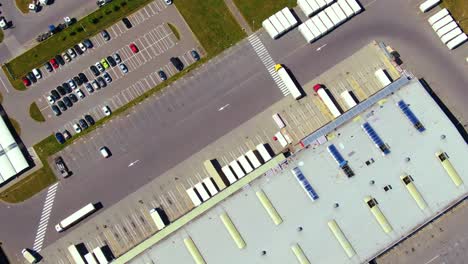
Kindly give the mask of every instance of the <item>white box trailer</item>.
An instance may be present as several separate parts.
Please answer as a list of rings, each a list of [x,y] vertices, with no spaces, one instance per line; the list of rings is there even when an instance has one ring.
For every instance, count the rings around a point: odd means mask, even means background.
[[[84,256],[87,263],[88,264],[99,264],[96,259],[93,253],[91,252],[88,253]]]
[[[75,224],[84,218],[96,211],[97,209],[93,203],[88,204],[69,216],[58,223],[55,227],[55,228],[57,232],[61,232],[68,228],[74,224]]]
[[[344,12],[347,18],[354,16],[354,12],[347,2],[345,1],[347,0],[337,0],[337,3],[341,8]]]
[[[449,23],[453,21],[453,19],[451,15],[448,15],[446,16],[432,25],[433,30],[436,31],[438,30]]]
[[[239,159],[237,159],[246,173],[247,174],[253,171],[253,169],[252,167],[244,155],[242,155],[237,158]]]
[[[315,37],[315,39],[317,39],[322,36],[322,34],[321,32],[313,22],[311,18],[304,23],[309,29]]]
[[[319,4],[317,0],[307,0],[307,2],[312,9],[313,9],[313,13],[316,13],[320,11],[321,10],[321,6]]]
[[[347,20],[347,16],[339,5],[338,3],[335,3],[331,5],[331,7],[340,20],[340,23],[342,23]]]
[[[322,101],[327,107],[330,112],[333,116],[335,118],[339,117],[341,114],[341,113],[337,106],[333,101],[323,86],[319,84],[316,84],[313,89],[319,96]]]
[[[256,146],[256,148],[257,150],[264,162],[267,162],[272,159],[272,157],[269,152],[265,146],[265,144],[260,144]]]
[[[198,196],[193,188],[190,188],[186,190],[186,192],[191,200],[195,207],[200,205],[202,202],[202,201]]]
[[[327,29],[327,33],[328,32],[334,29],[334,25],[332,21],[330,19],[325,12],[321,12],[317,15],[323,23]]]
[[[250,151],[246,152],[246,156],[255,169],[260,167],[262,164],[261,162],[253,150],[248,150]]]
[[[315,11],[315,9],[310,5],[309,4],[306,0],[298,0],[297,3],[297,4],[305,15],[308,17],[312,15]]]
[[[228,180],[230,184],[232,184],[237,181],[237,179],[231,169],[229,165],[225,165],[227,166],[221,167],[222,171]]]
[[[102,248],[100,247],[95,247],[97,248],[93,249],[93,252],[99,262],[99,264],[108,264],[109,262],[109,261],[102,250]]]
[[[356,14],[357,14],[361,12],[362,10],[362,8],[356,0],[346,0],[349,5],[352,9],[355,15]]]
[[[463,33],[459,35],[458,36],[447,43],[447,47],[451,50],[457,47],[465,42],[468,38],[466,34],[464,33]]]
[[[86,263],[81,255],[78,250],[76,246],[72,244],[68,248],[68,250],[72,258],[75,263],[76,264],[86,264]]]
[[[288,144],[287,140],[286,139],[281,132],[277,132],[275,135],[275,137],[282,147],[286,147]]]
[[[284,128],[286,125],[279,114],[277,113],[276,113],[272,115],[272,117],[279,129]]]
[[[325,0],[326,4],[328,5],[332,4],[335,0]]]
[[[317,28],[321,33],[321,35],[322,35],[326,34],[328,30],[327,29],[325,25],[323,23],[318,16],[315,16],[311,18],[311,20]]]
[[[346,90],[345,91],[341,93],[341,96],[345,102],[349,109],[350,109],[355,106],[356,106],[358,102],[357,103],[351,94],[350,91]]]
[[[385,70],[381,69],[377,69],[379,70],[375,71],[375,75],[376,77],[383,86],[384,87],[392,83],[392,82],[388,76]]]
[[[297,100],[304,96],[303,95],[302,93],[296,85],[289,74],[284,68],[281,64],[276,64],[275,67],[275,69],[279,76],[290,92],[293,97]]]
[[[162,209],[158,208],[152,208],[149,212],[152,219],[156,226],[158,230],[161,230],[166,227],[166,224],[163,219],[162,212],[163,212]]]
[[[455,38],[459,35],[463,33],[461,29],[458,26],[457,28],[449,32],[442,37],[441,36],[441,41],[445,44],[446,44],[450,41]]]
[[[424,13],[428,11],[441,2],[441,0],[426,0],[426,1],[421,4],[420,3],[419,9]]]
[[[325,0],[315,0],[319,7],[319,10],[324,9],[322,8],[326,7],[327,4]],[[311,0],[307,0],[309,1]]]
[[[281,12],[286,18],[288,21],[290,25],[290,29],[296,26],[297,26],[298,22],[296,18],[294,16],[291,11],[288,7],[286,7],[282,9]]]
[[[333,9],[334,8],[328,7],[324,10],[324,11],[330,19],[334,25],[335,27],[341,24],[341,21],[336,14]]]
[[[211,177],[207,177],[202,181],[206,188],[207,188],[210,195],[211,196],[213,196],[218,193],[218,191],[214,182],[212,178]]]
[[[458,27],[457,23],[454,21],[453,21],[441,28],[436,32],[439,37],[443,37],[442,36]]]
[[[229,165],[230,165],[230,166],[233,170],[238,179],[239,179],[245,176],[245,173],[240,166],[237,160],[232,161]]]
[[[309,28],[307,27],[305,23],[299,25],[298,29],[299,31],[308,43],[312,43],[316,38]]]
[[[194,188],[198,193],[204,202],[210,198],[210,196],[204,186],[200,181],[199,183],[195,184]]]
[[[271,23],[275,28],[280,35],[284,33],[286,30],[279,20],[275,15],[271,16],[270,15],[269,19]]]
[[[436,22],[448,15],[449,15],[449,11],[445,8],[435,14],[430,17],[429,17],[428,21],[431,26]]]
[[[276,39],[280,34],[279,33],[272,24],[269,19],[267,19],[262,22],[262,25],[264,29],[265,29],[272,39]]]
[[[280,11],[273,15],[278,19],[278,20],[284,28],[284,32],[285,32],[291,28],[292,26],[289,22],[288,20],[281,11]]]

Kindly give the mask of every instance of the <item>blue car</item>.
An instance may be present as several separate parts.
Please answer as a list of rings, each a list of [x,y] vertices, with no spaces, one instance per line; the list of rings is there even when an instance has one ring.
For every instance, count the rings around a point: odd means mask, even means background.
[[[57,140],[60,144],[64,144],[66,140],[65,139],[62,133],[58,132],[56,134],[55,132],[55,136]]]

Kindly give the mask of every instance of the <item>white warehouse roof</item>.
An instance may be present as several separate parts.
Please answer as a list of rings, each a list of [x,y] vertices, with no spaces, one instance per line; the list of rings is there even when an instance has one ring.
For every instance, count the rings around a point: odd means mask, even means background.
[[[0,184],[12,177],[16,175],[24,170],[30,166],[20,149],[11,132],[7,126],[4,119],[0,117]]]

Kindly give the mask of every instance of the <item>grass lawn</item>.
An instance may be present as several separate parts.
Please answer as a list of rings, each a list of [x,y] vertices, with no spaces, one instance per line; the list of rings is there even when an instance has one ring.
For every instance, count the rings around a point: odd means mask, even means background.
[[[47,160],[48,158],[71,144],[79,138],[86,135],[98,128],[110,119],[121,114],[125,114],[128,109],[138,104],[162,89],[173,82],[179,79],[189,72],[205,62],[207,58],[203,58],[199,61],[191,65],[182,71],[176,74],[167,81],[160,84],[141,95],[120,108],[113,111],[111,116],[98,120],[95,125],[81,132],[78,136],[74,136],[64,144],[62,145],[57,142],[54,135],[49,136],[34,146],[36,152],[42,162],[43,167],[27,176],[1,193],[0,194],[0,200],[11,203],[18,203],[26,200],[47,187],[58,180],[49,165]]]
[[[171,30],[175,36],[178,41],[180,40],[180,34],[176,26],[170,23],[168,23],[168,26]]]
[[[3,96],[0,92],[0,105],[3,101]]]
[[[290,8],[294,7],[298,4],[296,0],[233,0],[236,5],[252,29],[255,31],[262,27],[261,23],[267,18],[282,9],[286,6]]]
[[[115,0],[110,3],[85,17],[69,27],[29,50],[7,63],[6,64],[7,69],[6,73],[15,88],[21,90],[25,88],[19,79],[34,68],[42,66],[45,62],[57,54],[61,53],[70,47],[81,41],[94,35],[113,24],[117,21],[144,6],[153,0]]]
[[[245,33],[229,11],[223,0],[179,0],[174,2],[181,14],[210,57],[214,56],[246,37]]]
[[[4,34],[3,30],[0,30],[0,44],[2,42],[4,38]]]
[[[441,7],[446,8],[448,9],[454,18],[459,24],[463,31],[464,32],[468,32],[468,1],[466,0],[445,0],[441,2]]]
[[[29,12],[28,5],[33,1],[29,0],[14,0],[16,1],[16,5],[19,10],[23,13],[27,14]]]
[[[44,122],[45,120],[45,119],[40,110],[35,102],[33,102],[30,106],[29,113],[31,118],[35,120],[36,121],[40,122]]]

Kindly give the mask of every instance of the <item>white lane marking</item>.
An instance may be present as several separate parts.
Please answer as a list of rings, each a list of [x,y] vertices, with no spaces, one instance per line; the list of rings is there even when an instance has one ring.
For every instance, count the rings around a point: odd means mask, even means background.
[[[327,44],[323,44],[323,45],[317,48],[316,51],[319,51],[326,46],[327,46]]]
[[[439,255],[434,256],[432,259],[431,259],[424,264],[428,264],[432,262],[441,256]]]
[[[54,200],[56,194],[58,183],[58,182],[50,187],[49,188],[46,197],[43,208],[36,235],[33,248],[34,251],[38,252],[42,249],[42,245],[44,240],[47,226],[51,211]]]
[[[227,104],[223,106],[218,109],[218,111],[222,111],[223,110],[229,106],[231,105],[229,104]]]

